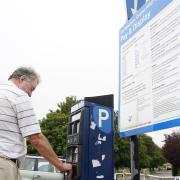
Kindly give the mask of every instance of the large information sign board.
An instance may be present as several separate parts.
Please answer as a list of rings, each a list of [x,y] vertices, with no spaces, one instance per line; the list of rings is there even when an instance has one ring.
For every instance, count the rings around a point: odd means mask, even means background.
[[[120,31],[120,59],[119,90],[119,122],[118,129],[121,137],[131,136],[134,135],[168,128],[178,126],[180,125],[180,0],[151,0],[146,3],[122,28]]]

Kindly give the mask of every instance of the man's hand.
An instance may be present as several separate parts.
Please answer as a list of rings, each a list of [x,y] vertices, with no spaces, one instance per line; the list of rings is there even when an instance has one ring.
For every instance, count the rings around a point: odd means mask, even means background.
[[[68,175],[68,180],[71,180],[72,174],[72,165],[70,164],[63,163],[58,157],[52,148],[47,139],[42,133],[39,133],[35,134],[28,136],[29,139],[34,148],[44,157],[59,170],[62,172],[66,172]]]
[[[66,180],[72,180],[72,165],[70,164],[65,164],[64,162],[63,166],[64,172],[68,173],[67,174],[67,178],[69,178]]]

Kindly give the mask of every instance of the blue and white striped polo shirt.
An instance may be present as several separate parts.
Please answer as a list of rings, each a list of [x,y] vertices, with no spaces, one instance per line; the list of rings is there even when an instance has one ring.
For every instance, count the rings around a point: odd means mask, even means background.
[[[19,159],[21,162],[21,158],[23,158],[27,152],[26,139],[24,138],[35,133],[39,133],[41,132],[39,124],[37,119],[36,118],[30,99],[26,93],[20,89],[13,83],[9,81],[5,82],[0,82],[0,156],[9,157],[7,158]]]

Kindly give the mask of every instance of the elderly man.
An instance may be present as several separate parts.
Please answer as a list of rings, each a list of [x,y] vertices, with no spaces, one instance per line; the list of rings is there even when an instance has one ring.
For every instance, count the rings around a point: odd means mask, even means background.
[[[35,149],[52,164],[58,169],[62,172],[67,172],[71,177],[72,171],[72,164],[65,164],[59,160],[45,136],[41,132],[40,126],[36,117],[29,97],[31,97],[33,91],[34,91],[40,80],[39,75],[31,68],[26,67],[22,67],[15,70],[9,78],[9,81],[0,83],[0,180],[18,180],[18,167],[22,162],[27,152],[26,142],[25,138],[28,138]]]

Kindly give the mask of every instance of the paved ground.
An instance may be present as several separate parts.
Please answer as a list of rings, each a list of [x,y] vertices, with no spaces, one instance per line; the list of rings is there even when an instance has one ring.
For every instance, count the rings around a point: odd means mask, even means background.
[[[165,177],[170,176],[172,176],[172,171],[170,170],[164,170],[156,173],[152,173],[152,175],[161,176]]]

